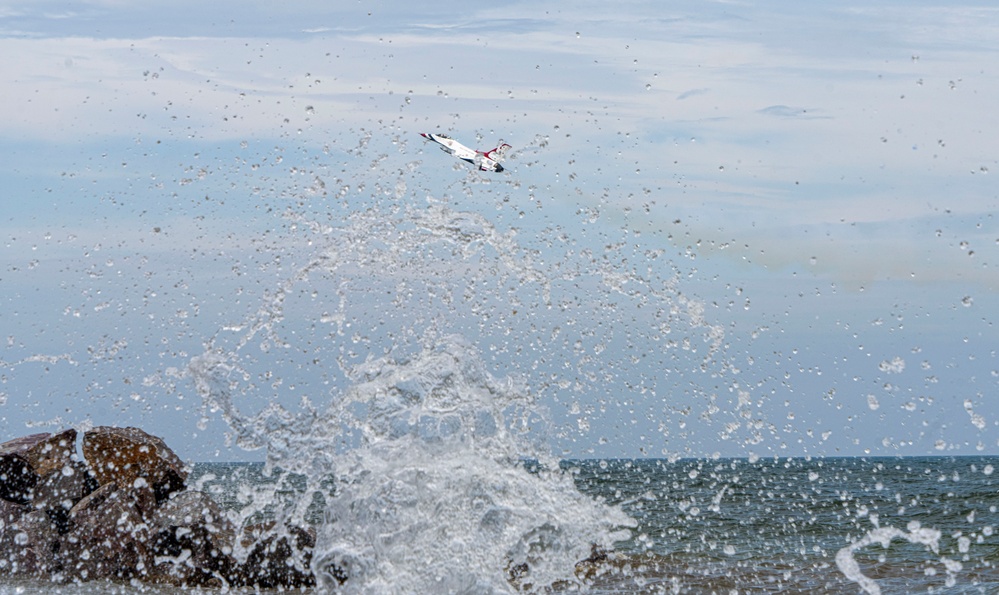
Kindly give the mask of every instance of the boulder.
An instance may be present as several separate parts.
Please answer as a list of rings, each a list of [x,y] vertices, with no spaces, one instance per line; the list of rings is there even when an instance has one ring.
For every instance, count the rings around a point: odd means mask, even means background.
[[[0,576],[16,575],[76,582],[95,580],[165,582],[184,588],[224,588],[246,586],[258,589],[298,589],[316,585],[309,566],[315,542],[315,531],[273,522],[244,529],[240,535],[223,509],[206,493],[184,489],[188,473],[177,456],[160,439],[136,428],[98,427],[84,435],[83,450],[87,463],[73,459],[76,433],[73,429],[57,434],[35,434],[0,444]],[[247,556],[243,564],[236,561],[234,549]],[[347,577],[337,569],[336,578],[343,582]]]
[[[174,494],[157,509],[151,520],[155,573],[160,580],[177,584],[196,586],[221,586],[222,581],[233,574],[236,563],[231,555],[235,538],[235,528],[219,505],[207,494],[197,491],[186,491]]]
[[[311,558],[316,539],[314,531],[286,525],[282,530],[276,530],[275,523],[245,527],[242,542],[251,551],[244,563],[240,565],[230,580],[233,585],[252,587],[258,589],[292,589],[315,586],[315,578],[310,569]]]
[[[58,531],[48,516],[42,511],[33,510],[24,513],[11,526],[13,541],[13,546],[5,551],[7,559],[11,566],[11,574],[38,576],[50,576],[57,573],[61,569],[60,556],[62,545]]]
[[[90,470],[83,461],[72,461],[60,469],[41,478],[32,491],[30,506],[34,509],[44,511],[53,522],[62,534],[69,531],[69,514],[72,507],[98,487],[97,482]]]
[[[171,493],[184,489],[188,473],[179,458],[161,439],[136,428],[97,427],[85,433],[83,443],[84,456],[93,470],[98,481],[102,486],[112,482],[124,489],[151,488],[157,503],[165,501]]]
[[[6,530],[22,516],[28,510],[25,506],[4,500],[0,500],[0,536],[4,535]]]
[[[149,531],[132,493],[121,489],[113,482],[108,482],[85,497],[73,507],[70,513],[70,530],[63,538],[65,545],[61,558],[63,578],[77,581],[101,579],[124,579],[145,577],[152,567],[152,560],[149,550]]]
[[[0,576],[17,573],[19,565],[16,552],[22,547],[18,542],[23,543],[26,537],[18,535],[22,532],[17,522],[30,510],[28,507],[5,500],[0,500]]]
[[[31,492],[41,478],[60,470],[70,462],[75,449],[76,431],[69,429],[54,435],[49,433],[33,434],[8,441],[0,445],[0,498],[21,504],[27,504],[31,499]]]

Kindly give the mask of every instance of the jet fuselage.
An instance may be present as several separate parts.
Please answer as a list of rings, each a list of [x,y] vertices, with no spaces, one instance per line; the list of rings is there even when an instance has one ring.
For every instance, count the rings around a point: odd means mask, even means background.
[[[426,139],[437,143],[443,151],[457,158],[477,166],[479,170],[501,172],[505,170],[499,162],[505,152],[511,146],[505,143],[494,149],[484,152],[472,149],[446,135],[433,133],[419,133]]]

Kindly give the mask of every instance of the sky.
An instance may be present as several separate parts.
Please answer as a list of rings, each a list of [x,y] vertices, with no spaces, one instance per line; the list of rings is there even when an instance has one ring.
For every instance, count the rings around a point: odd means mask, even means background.
[[[554,452],[569,457],[930,455],[999,453],[997,292],[999,285],[996,111],[999,11],[986,3],[898,2],[815,4],[787,2],[469,3],[372,3],[126,2],[0,2],[1,75],[2,214],[0,218],[0,294],[6,339],[0,352],[0,438],[70,426],[137,425],[163,437],[187,460],[259,458],[232,445],[221,415],[202,404],[187,370],[191,358],[212,349],[232,354],[246,370],[238,388],[241,408],[322,406],[351,386],[351,367],[370,358],[404,356],[430,337],[457,332],[478,346],[493,375],[522,377],[549,411]],[[480,149],[513,144],[503,174],[478,173],[426,144],[419,132],[443,132]]]

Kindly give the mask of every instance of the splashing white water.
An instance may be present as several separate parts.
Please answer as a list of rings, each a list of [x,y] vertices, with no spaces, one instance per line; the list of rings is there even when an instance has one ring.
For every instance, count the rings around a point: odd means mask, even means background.
[[[433,205],[395,219],[376,212],[356,213],[341,230],[314,224],[304,227],[330,239],[327,245],[266,296],[252,319],[233,324],[210,341],[205,352],[191,360],[187,370],[203,400],[205,413],[220,412],[238,444],[249,449],[267,448],[267,467],[305,475],[307,487],[301,499],[275,512],[281,523],[304,523],[315,496],[325,504],[311,566],[322,589],[356,593],[497,593],[543,589],[557,582],[582,584],[575,574],[575,564],[627,537],[635,522],[618,509],[581,494],[550,452],[549,415],[523,377],[493,377],[476,346],[451,330],[469,327],[506,338],[512,326],[495,312],[521,310],[531,317],[552,308],[552,288],[546,275],[535,266],[533,255],[481,216]],[[255,366],[269,366],[272,349],[291,351],[302,340],[289,313],[304,308],[294,300],[321,287],[339,303],[307,322],[334,328],[334,333],[310,334],[311,366],[337,362],[346,386],[328,389],[329,404],[319,408],[304,396],[299,411],[288,410],[277,398],[255,413],[244,413],[243,399],[252,400],[259,389],[254,378],[274,379],[271,370],[249,372]],[[680,309],[668,303],[669,287],[642,295],[622,289],[622,283],[649,284],[633,273],[618,284],[607,282],[604,291],[630,295],[644,303],[659,297],[671,321],[686,315],[693,326],[707,326],[706,341],[712,344],[716,330],[704,324],[695,302],[680,300]],[[501,353],[528,348],[541,353],[539,360],[562,357],[557,346],[545,346],[535,333],[532,344],[503,345]],[[364,357],[344,345],[381,345],[385,355]],[[263,497],[242,514],[247,516],[274,504]],[[341,586],[334,568],[344,571],[350,579]],[[334,477],[335,495],[323,483]],[[250,356],[255,344],[266,356]]]
[[[192,359],[191,372],[204,397],[219,406],[247,444],[266,439],[273,463],[314,477],[334,474],[338,480],[335,496],[329,499],[311,565],[322,588],[332,590],[341,585],[329,569],[334,565],[350,576],[342,591],[352,593],[436,592],[443,593],[499,593],[512,591],[514,574],[522,586],[544,587],[558,581],[576,581],[574,565],[588,556],[593,546],[608,547],[627,536],[633,521],[618,509],[584,496],[539,443],[545,421],[542,410],[519,381],[494,378],[484,370],[476,350],[459,337],[444,337],[438,345],[402,362],[382,357],[357,368],[353,376],[362,379],[325,413],[296,417],[274,406],[254,416],[242,417],[220,380],[232,370],[219,358],[209,354]],[[532,471],[525,467],[523,456],[538,460],[539,470]],[[337,445],[352,439],[356,444],[337,455]]]
[[[316,550],[321,553],[313,566],[327,588],[336,584],[323,570],[331,563],[348,571],[350,593],[419,592],[464,593],[510,592],[511,571],[516,570],[522,582],[543,586],[559,580],[573,580],[572,566],[589,555],[592,543],[607,547],[628,534],[615,529],[634,524],[622,513],[578,493],[570,476],[561,472],[533,438],[535,424],[545,424],[540,410],[521,384],[510,380],[497,380],[485,372],[473,347],[455,337],[446,337],[440,346],[402,363],[382,358],[358,370],[367,380],[351,389],[347,403],[366,405],[367,411],[351,422],[362,433],[362,445],[344,457],[346,481],[328,511],[331,521],[323,527]],[[544,470],[529,473],[519,457],[539,457]],[[337,416],[351,417],[343,407]]]
[[[908,532],[894,527],[877,527],[871,530],[862,538],[839,550],[836,555],[836,565],[845,577],[859,585],[864,592],[870,595],[880,595],[881,589],[877,582],[863,574],[859,564],[854,557],[854,553],[875,543],[887,549],[893,539],[900,539],[916,545],[922,545],[935,554],[939,553],[940,530],[922,527],[917,521],[911,521],[907,527]],[[961,563],[947,558],[940,559],[948,575],[947,585],[952,587],[955,583],[954,574],[963,568]]]

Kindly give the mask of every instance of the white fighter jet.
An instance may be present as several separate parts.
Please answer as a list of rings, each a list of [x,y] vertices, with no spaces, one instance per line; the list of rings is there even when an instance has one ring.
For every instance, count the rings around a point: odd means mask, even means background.
[[[474,150],[463,145],[457,141],[444,134],[426,133],[419,133],[426,139],[437,143],[443,151],[469,163],[477,166],[480,171],[489,171],[502,172],[505,168],[498,162],[503,159],[505,152],[512,146],[504,143],[493,149],[485,152]]]

